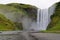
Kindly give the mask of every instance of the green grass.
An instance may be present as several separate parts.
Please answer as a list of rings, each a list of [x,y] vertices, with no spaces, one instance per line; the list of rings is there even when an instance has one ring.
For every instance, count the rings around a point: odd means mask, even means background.
[[[4,16],[5,15],[0,14],[0,31],[10,31],[17,30],[17,27],[15,27],[15,24]]]
[[[6,5],[11,6],[18,8],[38,8],[32,5],[26,4],[19,3],[21,4],[17,3],[10,3]]]

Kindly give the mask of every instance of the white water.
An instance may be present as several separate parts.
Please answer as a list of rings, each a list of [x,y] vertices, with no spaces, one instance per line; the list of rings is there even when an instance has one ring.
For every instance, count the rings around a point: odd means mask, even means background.
[[[48,9],[38,9],[37,18],[37,24],[38,30],[46,30],[46,29],[48,22]]]

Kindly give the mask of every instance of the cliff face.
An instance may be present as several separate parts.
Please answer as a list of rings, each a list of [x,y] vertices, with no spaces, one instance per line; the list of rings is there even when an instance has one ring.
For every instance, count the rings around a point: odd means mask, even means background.
[[[6,19],[10,20],[11,22],[13,22],[14,25],[15,25],[14,28],[16,28],[16,29],[21,30],[23,29],[23,27],[25,27],[25,29],[28,28],[29,25],[31,24],[32,21],[35,20],[36,21],[37,15],[36,15],[37,14],[37,8],[35,6],[31,6],[32,5],[18,4],[18,3],[10,3],[10,4],[6,4],[5,6],[4,4],[0,4],[0,14],[4,15],[6,17]],[[11,28],[13,25],[11,25]],[[7,27],[6,25],[5,27]],[[3,30],[0,28],[1,30]],[[9,22],[7,21],[7,22]],[[11,24],[11,23],[10,23]],[[3,25],[3,24],[2,24]],[[0,25],[1,26],[1,25]],[[8,26],[9,27],[9,26]],[[8,29],[8,28],[7,29]],[[13,29],[13,28],[12,29]]]

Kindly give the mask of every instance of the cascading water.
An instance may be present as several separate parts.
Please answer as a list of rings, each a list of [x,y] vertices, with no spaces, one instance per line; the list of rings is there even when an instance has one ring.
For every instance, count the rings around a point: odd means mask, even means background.
[[[48,24],[48,9],[38,9],[37,18],[37,26],[39,29],[37,30],[46,30],[46,28]]]

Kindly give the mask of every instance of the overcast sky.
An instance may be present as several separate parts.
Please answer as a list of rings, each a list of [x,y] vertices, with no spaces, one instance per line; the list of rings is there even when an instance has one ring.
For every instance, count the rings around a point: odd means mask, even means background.
[[[56,2],[60,1],[60,0],[0,0],[0,4],[12,3],[22,3],[27,4],[34,5],[40,8],[46,8],[50,6]]]

